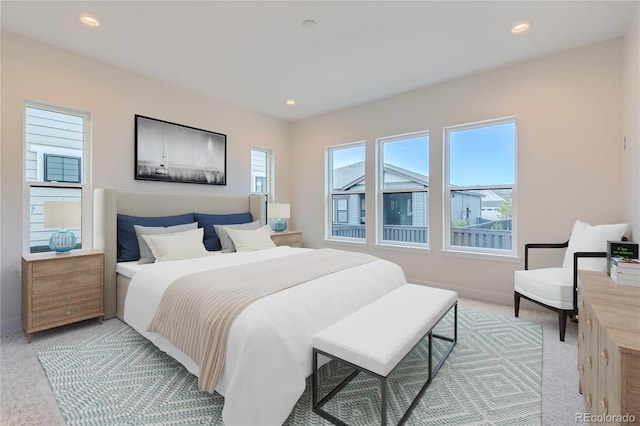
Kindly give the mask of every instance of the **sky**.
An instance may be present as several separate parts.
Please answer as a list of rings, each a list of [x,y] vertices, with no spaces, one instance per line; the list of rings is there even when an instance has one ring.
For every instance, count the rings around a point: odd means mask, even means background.
[[[515,122],[501,124],[470,129],[453,130],[449,131],[450,143],[450,154],[452,167],[450,172],[451,184],[459,186],[490,185],[511,184],[515,183]],[[422,136],[385,143],[383,156],[385,162],[425,175],[429,175],[429,136]],[[350,164],[365,160],[365,147],[362,145],[346,149],[334,150],[333,155],[334,169]]]

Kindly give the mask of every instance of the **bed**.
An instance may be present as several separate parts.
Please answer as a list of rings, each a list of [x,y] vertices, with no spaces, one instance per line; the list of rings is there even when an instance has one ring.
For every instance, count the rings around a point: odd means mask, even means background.
[[[305,388],[305,378],[311,374],[311,339],[314,334],[405,283],[406,279],[400,267],[388,261],[375,260],[316,277],[253,302],[237,316],[229,331],[224,366],[214,389],[225,397],[223,419],[226,425],[283,424]],[[95,192],[94,213],[94,245],[105,251],[105,317],[117,316],[183,365],[193,374],[200,377],[200,365],[160,334],[147,331],[165,291],[172,282],[184,275],[209,270],[228,272],[234,268],[253,268],[262,263],[276,262],[294,270],[297,262],[313,250],[304,248],[278,247],[255,251],[232,253],[215,253],[202,257],[141,265],[134,261],[117,262],[116,220],[117,214],[154,217],[193,212],[213,214],[228,214],[249,211],[253,218],[265,223],[266,205],[264,197],[257,196],[162,193],[98,188]]]

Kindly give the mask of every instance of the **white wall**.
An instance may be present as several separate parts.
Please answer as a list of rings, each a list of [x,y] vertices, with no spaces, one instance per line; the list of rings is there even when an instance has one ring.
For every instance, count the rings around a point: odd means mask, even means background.
[[[640,7],[638,7],[633,23],[624,38],[623,92],[624,96],[624,135],[626,139],[626,149],[623,153],[623,174],[622,185],[624,197],[623,202],[623,209],[625,216],[625,220],[633,225],[632,241],[640,241]]]
[[[276,157],[276,175],[284,177],[277,180],[276,192],[279,201],[288,202],[290,153],[288,149],[289,123],[243,109],[64,50],[3,31],[1,43],[2,124],[1,135],[1,207],[0,250],[2,254],[0,283],[2,331],[19,327],[21,286],[18,273],[22,248],[23,217],[23,105],[25,98],[91,112],[93,128],[93,187],[111,187],[165,191],[181,191],[223,193],[247,193],[250,189],[250,149],[252,144],[273,149]],[[220,186],[134,181],[134,113],[227,134],[227,186]]]
[[[366,139],[368,176],[374,176],[375,138],[428,129],[430,133],[430,253],[386,249],[372,246],[339,246],[344,248],[368,252],[400,263],[410,281],[454,289],[462,295],[511,304],[513,299],[513,272],[524,265],[518,263],[485,258],[442,255],[442,133],[445,126],[515,115],[518,119],[517,173],[518,197],[516,202],[518,246],[522,252],[524,242],[560,242],[566,240],[576,218],[593,223],[619,222],[626,219],[621,208],[624,195],[620,192],[622,155],[622,39],[617,39],[414,91],[401,95],[297,122],[292,125],[292,216],[304,234],[305,244],[316,247],[334,245],[323,240],[325,200],[317,195],[324,192],[324,151],[327,146]],[[367,209],[371,219],[375,201],[374,179],[367,179]],[[372,220],[367,220],[367,235],[373,235],[375,226]]]

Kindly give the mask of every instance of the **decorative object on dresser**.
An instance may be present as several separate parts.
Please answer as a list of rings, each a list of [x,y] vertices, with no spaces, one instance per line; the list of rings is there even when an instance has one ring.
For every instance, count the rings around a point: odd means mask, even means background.
[[[67,253],[76,247],[76,237],[74,233],[67,228],[76,228],[81,226],[81,206],[79,201],[44,201],[43,206],[43,223],[44,228],[56,228],[58,231],[52,233],[49,239],[49,246],[52,251],[60,254]]]
[[[580,271],[579,302],[578,364],[579,378],[579,392],[583,394],[587,412],[596,418],[605,419],[597,423],[616,424],[629,424],[640,419],[640,288],[617,285],[603,272]]]
[[[92,318],[103,318],[103,308],[104,254],[100,250],[84,249],[70,252],[67,256],[61,257],[53,253],[26,254],[22,256],[22,323],[28,338],[30,344],[32,340],[32,333]]]
[[[607,273],[610,274],[610,266],[611,258],[614,257],[622,258],[639,259],[639,248],[638,243],[634,242],[626,241],[607,241]]]
[[[290,218],[290,204],[282,203],[269,203],[267,211],[268,217],[272,219],[271,226],[272,231],[277,232],[284,232],[287,228],[287,223],[284,219]]]
[[[302,247],[302,231],[283,231],[281,232],[271,234],[271,238],[276,245],[279,246]]]

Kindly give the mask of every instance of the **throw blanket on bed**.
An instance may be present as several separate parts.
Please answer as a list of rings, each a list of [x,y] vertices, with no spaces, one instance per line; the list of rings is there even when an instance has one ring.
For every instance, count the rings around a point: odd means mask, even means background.
[[[180,278],[173,282],[164,293],[148,331],[159,333],[168,339],[179,349],[188,355],[200,366],[199,389],[213,394],[225,362],[227,340],[230,329],[236,317],[251,303],[261,298],[288,288],[329,274],[377,260],[374,256],[330,249],[320,249],[286,257],[257,262],[249,265],[242,265],[190,274]]]

